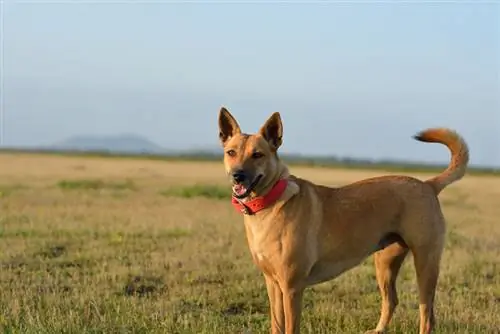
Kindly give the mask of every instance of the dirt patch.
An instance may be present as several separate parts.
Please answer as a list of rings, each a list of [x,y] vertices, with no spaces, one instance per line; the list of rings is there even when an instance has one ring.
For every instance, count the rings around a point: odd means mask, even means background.
[[[124,294],[127,296],[137,296],[141,297],[146,296],[150,296],[154,294],[161,294],[166,291],[166,287],[162,279],[158,277],[146,276],[135,276],[130,278],[124,288]]]
[[[268,308],[266,304],[251,301],[250,303],[240,302],[232,303],[230,304],[222,310],[222,314],[226,316],[233,316],[246,314],[267,314]]]

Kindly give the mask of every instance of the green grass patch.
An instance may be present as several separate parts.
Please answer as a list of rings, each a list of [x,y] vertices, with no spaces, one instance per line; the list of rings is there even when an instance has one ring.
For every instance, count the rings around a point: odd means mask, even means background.
[[[186,229],[178,228],[169,228],[171,229],[160,230],[154,233],[149,232],[147,231],[130,233],[120,232],[116,232],[94,233],[94,238],[97,239],[101,238],[105,238],[109,240],[110,244],[121,244],[129,240],[138,240],[142,239],[144,240],[167,239],[176,239],[184,237],[192,236],[192,231]]]
[[[106,189],[111,190],[136,190],[136,187],[132,180],[120,181],[105,181],[98,179],[78,179],[76,180],[62,180],[57,183],[57,185],[60,189],[67,190],[102,190]]]
[[[201,197],[213,199],[227,199],[231,198],[231,193],[230,188],[216,185],[212,185],[194,184],[196,185],[176,187],[169,188],[160,192],[161,195],[169,197],[192,198],[197,197]]]
[[[22,190],[27,188],[26,186],[18,184],[13,184],[9,185],[0,185],[0,198],[5,197],[6,197],[17,191]]]

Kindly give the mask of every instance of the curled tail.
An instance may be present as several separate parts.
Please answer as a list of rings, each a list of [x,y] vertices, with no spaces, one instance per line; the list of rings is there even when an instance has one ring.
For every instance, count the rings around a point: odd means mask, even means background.
[[[446,170],[445,170],[440,174],[426,181],[425,182],[431,185],[437,195],[447,186],[456,181],[460,180],[465,174],[469,160],[469,150],[465,141],[458,133],[453,130],[445,128],[431,128],[420,132],[414,136],[414,139],[424,142],[436,143],[440,143],[448,147],[451,152],[451,160]]]

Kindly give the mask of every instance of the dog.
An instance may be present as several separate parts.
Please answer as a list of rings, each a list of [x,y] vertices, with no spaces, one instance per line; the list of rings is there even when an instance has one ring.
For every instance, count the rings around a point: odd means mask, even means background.
[[[445,128],[428,128],[413,137],[419,141],[446,145],[451,152],[451,162],[444,172],[425,181],[407,176],[383,176],[366,179],[340,187],[329,187],[316,184],[291,174],[277,154],[283,140],[283,124],[279,113],[273,113],[256,134],[243,133],[237,121],[226,108],[222,107],[219,113],[219,139],[224,151],[224,167],[232,187],[232,205],[243,215],[247,241],[253,261],[264,275],[270,306],[271,333],[295,334],[300,332],[303,293],[307,287],[330,280],[358,265],[373,253],[377,280],[382,299],[380,317],[376,328],[365,333],[382,333],[386,331],[398,302],[395,282],[400,268],[409,251],[413,254],[419,293],[419,334],[431,333],[435,324],[434,301],[445,237],[445,221],[437,195],[447,186],[464,177],[469,159],[469,149],[463,138],[453,130]]]

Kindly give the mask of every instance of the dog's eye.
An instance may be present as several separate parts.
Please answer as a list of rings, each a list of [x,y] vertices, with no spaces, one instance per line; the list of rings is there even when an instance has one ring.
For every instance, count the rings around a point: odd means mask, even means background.
[[[255,152],[252,154],[252,158],[256,159],[260,158],[264,156],[264,154],[260,152]]]
[[[234,150],[228,150],[226,153],[228,156],[233,157],[236,155],[236,151]]]

